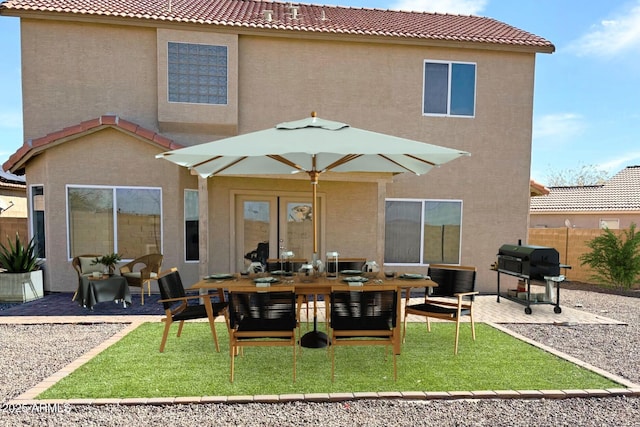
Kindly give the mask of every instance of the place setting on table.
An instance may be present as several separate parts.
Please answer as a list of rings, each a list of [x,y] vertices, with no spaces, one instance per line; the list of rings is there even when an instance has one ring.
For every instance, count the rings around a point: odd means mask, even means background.
[[[298,272],[281,270],[256,272],[246,271],[239,273],[216,273],[204,276],[201,281],[195,284],[192,288],[199,289],[235,286],[235,284],[245,286],[252,283],[259,287],[265,287],[273,285],[289,285],[296,284],[302,289],[307,285],[317,288],[329,288],[334,285],[343,284],[358,286],[380,284],[392,282],[403,288],[410,287],[437,286],[428,275],[417,273],[399,273],[391,271],[347,269],[341,270],[336,274],[328,274],[316,271],[310,265],[303,265]],[[220,283],[224,286],[215,286]],[[430,283],[420,283],[425,281]]]
[[[219,281],[221,282],[226,280],[230,280],[237,279],[237,276],[233,274],[229,273],[216,273],[218,274],[213,274],[205,276],[202,278],[205,280]]]

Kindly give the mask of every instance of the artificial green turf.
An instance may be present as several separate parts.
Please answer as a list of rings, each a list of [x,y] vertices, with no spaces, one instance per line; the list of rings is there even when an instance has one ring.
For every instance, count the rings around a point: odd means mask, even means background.
[[[398,380],[394,383],[391,352],[380,346],[366,347],[336,347],[336,381],[331,383],[331,360],[326,349],[298,349],[296,383],[292,382],[292,350],[287,347],[263,347],[245,348],[244,354],[236,358],[234,384],[229,382],[230,362],[228,337],[224,323],[217,323],[221,352],[216,353],[207,323],[190,323],[185,325],[182,336],[177,339],[175,325],[163,354],[158,351],[163,325],[159,323],[145,323],[112,346],[41,394],[40,399],[73,398],[104,398],[249,395],[304,393],[411,391],[514,390],[617,388],[621,385],[512,337],[485,324],[476,324],[477,341],[472,342],[468,323],[461,326],[459,355],[453,356],[454,323],[432,323],[432,332],[428,333],[424,324],[408,323],[406,342],[398,359]]]

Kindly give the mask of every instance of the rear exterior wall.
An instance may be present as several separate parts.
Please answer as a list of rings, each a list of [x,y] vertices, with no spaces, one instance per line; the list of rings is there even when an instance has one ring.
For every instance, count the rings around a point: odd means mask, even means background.
[[[327,211],[325,237],[329,245],[347,247],[361,241],[366,255],[382,263],[384,235],[380,219],[385,197],[463,200],[461,264],[477,266],[479,289],[488,292],[495,290],[495,275],[488,270],[501,244],[527,239],[532,110],[535,54],[514,52],[397,43],[393,40],[330,36],[302,38],[298,33],[262,34],[225,33],[223,38],[236,44],[237,75],[230,95],[237,111],[224,115],[225,126],[169,126],[164,135],[185,146],[221,138],[234,126],[239,134],[261,129],[285,121],[303,118],[316,110],[319,117],[345,122],[358,127],[468,151],[473,155],[461,158],[421,176],[397,175],[383,185],[376,182],[355,184],[367,194],[361,203],[363,217],[372,221],[334,222]],[[25,138],[35,138],[109,112],[161,133],[158,116],[159,88],[158,40],[166,39],[156,28],[22,19],[22,45]],[[191,278],[197,278],[197,266],[184,263],[182,252],[182,189],[197,188],[196,178],[172,164],[154,159],[157,149],[133,138],[107,134],[65,143],[33,159],[28,166],[29,185],[45,183],[47,194],[47,229],[52,235],[50,267],[52,282],[72,279],[68,259],[56,250],[66,247],[64,185],[72,183],[162,186],[165,209],[163,218],[165,266],[179,266]],[[427,117],[421,114],[424,63],[426,59],[472,62],[477,64],[475,118]],[[210,207],[210,263],[215,271],[234,269],[235,248],[229,232],[232,192],[239,187],[266,191],[282,184],[260,179],[217,180],[209,179]],[[180,32],[196,34],[200,42],[221,40],[213,28],[181,26]],[[325,192],[336,191],[339,199],[348,201],[353,188],[327,183]],[[308,191],[309,185],[289,182],[298,191]],[[53,287],[68,290],[74,286],[60,284]]]

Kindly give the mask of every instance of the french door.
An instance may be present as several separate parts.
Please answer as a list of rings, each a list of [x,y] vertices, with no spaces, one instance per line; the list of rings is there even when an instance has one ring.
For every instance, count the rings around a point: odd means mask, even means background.
[[[292,251],[295,258],[304,258],[311,262],[313,253],[313,216],[311,195],[288,195],[277,196],[243,195],[237,195],[235,200],[236,270],[241,271],[246,269],[251,253],[258,250],[260,243],[268,243],[268,258],[279,258],[282,251]],[[318,236],[320,236],[321,221],[318,221]],[[321,212],[320,206],[321,198],[318,203],[317,210]]]

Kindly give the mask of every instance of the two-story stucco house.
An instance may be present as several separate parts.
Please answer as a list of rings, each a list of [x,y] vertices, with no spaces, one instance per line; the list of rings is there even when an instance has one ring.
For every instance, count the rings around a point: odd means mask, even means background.
[[[46,265],[45,287],[51,291],[72,291],[78,283],[69,264],[73,255],[117,251],[128,259],[156,250],[164,254],[164,267],[178,267],[186,283],[205,273],[238,271],[246,266],[245,254],[268,241],[270,256],[277,257],[282,246],[302,257],[310,258],[310,214],[319,222],[319,254],[336,250],[344,257],[363,257],[395,270],[423,272],[428,262],[477,265],[479,290],[495,291],[495,273],[488,270],[501,244],[527,239],[535,54],[555,51],[552,42],[491,18],[248,0],[141,1],[137,0],[8,0],[0,5],[1,15],[20,18],[25,144],[3,165],[7,171],[26,174],[30,204],[31,232],[42,240]],[[272,127],[277,123],[307,118],[312,110],[324,119],[340,121],[356,127],[471,152],[471,157],[459,158],[423,176],[378,174],[338,174],[325,176],[318,186],[318,212],[309,212],[311,197],[307,176],[277,178],[265,176],[199,178],[186,169],[154,157],[160,152]],[[385,241],[395,241],[393,248],[385,247]]]

